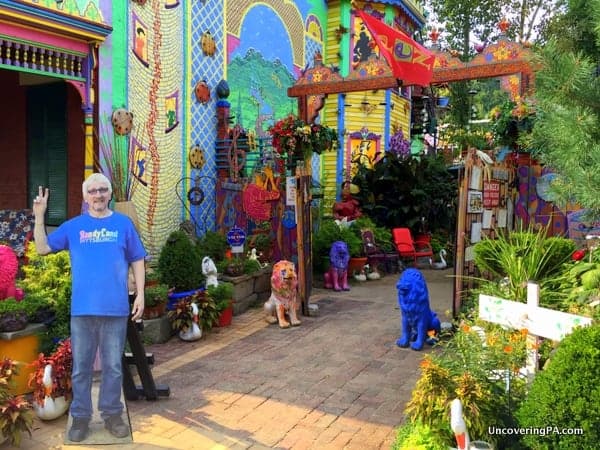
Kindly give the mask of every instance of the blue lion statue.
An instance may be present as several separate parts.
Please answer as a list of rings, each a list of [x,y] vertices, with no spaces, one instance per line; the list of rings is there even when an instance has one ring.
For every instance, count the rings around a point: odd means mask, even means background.
[[[419,270],[411,268],[404,271],[401,275],[396,285],[398,293],[398,302],[401,312],[401,336],[395,343],[400,347],[410,347],[414,350],[418,351],[422,349],[425,342],[431,345],[435,343],[440,332],[441,325],[440,321],[435,312],[430,309],[429,296],[425,278]],[[433,331],[432,337],[427,333]]]

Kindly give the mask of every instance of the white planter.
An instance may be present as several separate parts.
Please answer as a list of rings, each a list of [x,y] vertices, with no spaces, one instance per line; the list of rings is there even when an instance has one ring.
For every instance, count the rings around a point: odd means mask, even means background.
[[[70,406],[71,400],[66,400],[64,396],[58,397],[54,399],[47,395],[44,400],[44,404],[45,405],[41,406],[34,401],[34,410],[37,416],[42,420],[52,420],[57,418],[61,416],[66,413]]]

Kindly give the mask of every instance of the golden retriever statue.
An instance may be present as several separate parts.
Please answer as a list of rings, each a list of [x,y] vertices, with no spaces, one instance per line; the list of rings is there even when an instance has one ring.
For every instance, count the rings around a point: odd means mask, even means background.
[[[301,321],[297,318],[298,300],[297,289],[298,281],[294,263],[286,260],[281,260],[274,265],[272,270],[271,283],[272,292],[270,297],[264,305],[264,309],[267,315],[265,320],[272,324],[278,322],[281,328],[289,328],[291,323],[292,326],[300,325]],[[286,321],[286,313],[289,317],[290,321]]]

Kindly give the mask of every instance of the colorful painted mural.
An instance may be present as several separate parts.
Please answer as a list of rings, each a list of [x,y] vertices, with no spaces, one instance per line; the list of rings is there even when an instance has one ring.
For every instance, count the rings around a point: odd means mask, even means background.
[[[64,47],[75,45],[80,52],[69,62],[69,50],[52,56],[52,64],[73,68],[71,84],[82,97],[83,124],[69,125],[82,128],[82,142],[73,141],[72,148],[80,147],[81,168],[72,168],[70,192],[76,192],[81,179],[92,171],[98,158],[98,144],[110,131],[100,126],[101,119],[110,117],[117,108],[133,113],[133,126],[130,134],[131,172],[139,184],[133,196],[144,242],[152,257],[156,256],[169,233],[185,219],[191,219],[198,234],[226,226],[231,220],[217,216],[218,141],[228,135],[216,136],[223,123],[232,128],[236,124],[263,145],[269,126],[279,119],[298,112],[297,101],[287,96],[287,91],[313,62],[316,55],[323,55],[328,64],[342,67],[352,56],[351,34],[328,32],[327,27],[342,22],[349,27],[353,7],[349,1],[301,0],[286,2],[275,0],[206,0],[199,2],[160,0],[114,2],[106,0],[27,0],[22,2],[40,10],[49,22],[56,22],[57,35],[63,35]],[[324,178],[331,178],[336,187],[347,157],[346,146],[351,134],[365,128],[381,137],[377,143],[379,151],[385,147],[392,123],[401,123],[409,117],[408,99],[393,91],[350,95],[342,105],[342,120],[335,114],[340,100],[333,97],[317,121],[339,128],[342,151],[313,157],[310,163],[314,184],[323,185]],[[422,27],[422,12],[410,2],[382,2],[377,8],[401,26]],[[273,212],[278,242],[294,230],[290,204],[281,204]],[[201,149],[203,164],[192,163],[190,156],[194,149]],[[376,107],[367,114],[360,106],[365,96]],[[215,91],[226,80],[229,94],[220,98]],[[53,71],[39,71],[53,82],[63,74]],[[203,191],[202,201],[189,202],[190,192]],[[11,70],[32,71],[36,68],[11,63]],[[332,157],[337,170],[326,169],[324,162]],[[244,171],[245,178],[254,176],[252,165]],[[337,60],[339,44],[343,46],[342,62]],[[69,194],[71,202],[79,207],[81,200]],[[18,26],[10,33],[22,40]],[[371,6],[364,2],[357,2],[358,7]],[[15,3],[1,0],[1,6]],[[3,32],[9,28],[3,20]]]

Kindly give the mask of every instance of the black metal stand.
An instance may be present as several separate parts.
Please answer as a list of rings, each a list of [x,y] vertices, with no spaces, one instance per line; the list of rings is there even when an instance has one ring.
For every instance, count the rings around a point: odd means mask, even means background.
[[[137,400],[144,397],[148,400],[156,400],[159,396],[168,397],[171,389],[167,386],[156,386],[149,366],[154,363],[154,358],[152,354],[146,353],[135,322],[129,321],[127,329],[127,339],[132,353],[124,353],[122,357],[123,383],[124,394],[127,400]],[[142,386],[136,386],[130,368],[130,364],[135,364]]]

